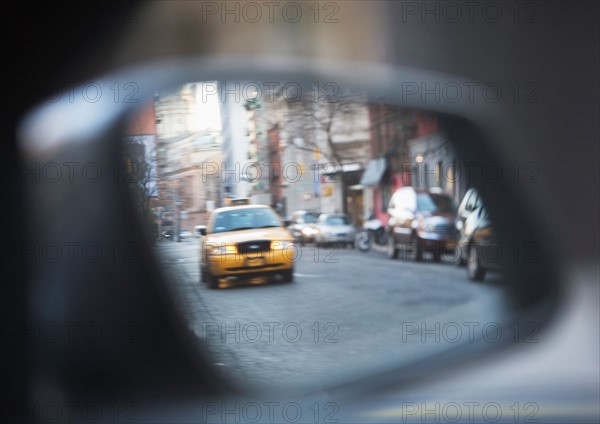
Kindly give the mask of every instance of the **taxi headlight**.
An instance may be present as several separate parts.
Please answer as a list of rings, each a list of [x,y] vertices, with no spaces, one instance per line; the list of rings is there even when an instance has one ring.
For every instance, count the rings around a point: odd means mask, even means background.
[[[272,241],[271,244],[271,249],[273,250],[277,250],[294,249],[295,247],[294,243],[291,241]]]
[[[236,253],[237,251],[236,246],[232,245],[227,245],[223,244],[221,245],[208,245],[206,246],[207,252],[207,254],[212,256]]]

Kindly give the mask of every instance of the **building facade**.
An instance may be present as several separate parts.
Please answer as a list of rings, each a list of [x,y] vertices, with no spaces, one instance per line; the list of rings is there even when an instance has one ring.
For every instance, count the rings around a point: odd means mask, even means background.
[[[158,198],[156,209],[160,216],[161,232],[170,232],[176,240],[178,232],[184,230],[193,231],[195,226],[206,224],[210,211],[222,204],[222,186],[221,181],[222,153],[221,123],[216,100],[212,100],[213,106],[210,110],[204,107],[207,93],[216,93],[216,83],[191,83],[184,85],[177,90],[166,94],[158,94],[155,99],[157,130]]]

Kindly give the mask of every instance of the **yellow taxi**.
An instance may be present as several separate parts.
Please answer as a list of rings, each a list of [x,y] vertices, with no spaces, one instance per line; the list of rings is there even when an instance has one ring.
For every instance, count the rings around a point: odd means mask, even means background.
[[[280,218],[270,206],[249,204],[247,199],[229,201],[231,205],[213,210],[206,227],[202,229],[201,257],[200,266],[201,280],[208,284],[209,288],[218,288],[221,279],[227,277],[247,278],[279,275],[286,282],[293,282],[294,263],[297,254],[292,235],[284,226]]]

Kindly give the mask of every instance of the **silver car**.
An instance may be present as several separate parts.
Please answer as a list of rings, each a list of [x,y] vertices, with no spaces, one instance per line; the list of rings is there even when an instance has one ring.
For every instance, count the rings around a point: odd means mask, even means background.
[[[317,233],[315,226],[317,224],[320,213],[321,212],[301,210],[293,213],[288,228],[292,234],[296,242],[303,244],[315,242],[315,237]]]
[[[356,229],[349,221],[347,215],[333,213],[335,214],[321,214],[315,228],[317,231],[315,238],[316,243],[324,245],[330,244],[343,245],[354,248],[356,233]]]

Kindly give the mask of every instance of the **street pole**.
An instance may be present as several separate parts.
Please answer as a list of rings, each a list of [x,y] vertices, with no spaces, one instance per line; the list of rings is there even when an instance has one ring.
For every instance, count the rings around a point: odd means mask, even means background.
[[[162,232],[163,212],[163,207],[161,206],[160,205],[157,209],[159,213],[158,226],[158,232],[157,236],[158,240],[162,240]]]
[[[175,233],[173,236],[175,240],[175,241],[179,242],[180,241],[179,237],[180,227],[180,203],[178,193],[178,189],[176,186],[174,189],[174,195],[173,200],[174,198],[175,220]]]
[[[176,241],[179,242],[181,241],[180,237],[181,225],[181,211],[180,209],[181,203],[178,199],[177,201],[176,210],[177,216],[176,235]]]

